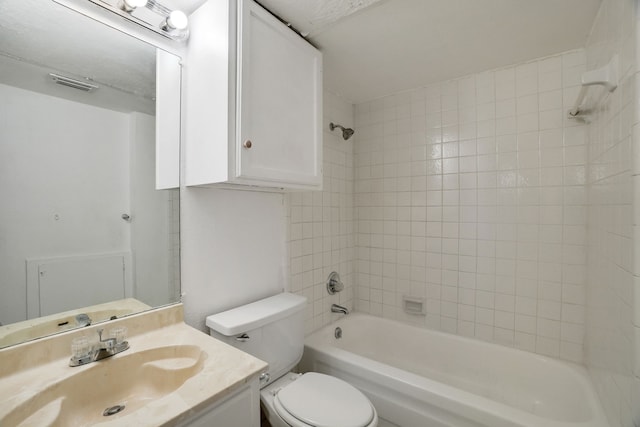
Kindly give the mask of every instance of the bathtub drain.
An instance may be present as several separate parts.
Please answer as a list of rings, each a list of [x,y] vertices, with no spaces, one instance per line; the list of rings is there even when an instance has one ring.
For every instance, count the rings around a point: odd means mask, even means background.
[[[111,416],[116,414],[124,410],[125,409],[125,405],[114,405],[116,406],[109,407],[104,410],[103,415],[104,416]]]
[[[340,327],[336,327],[334,334],[335,338],[338,339],[342,338],[342,329]]]

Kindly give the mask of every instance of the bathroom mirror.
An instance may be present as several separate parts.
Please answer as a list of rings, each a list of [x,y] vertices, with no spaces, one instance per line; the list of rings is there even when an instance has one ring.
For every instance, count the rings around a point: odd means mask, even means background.
[[[35,0],[1,0],[0,7],[0,190],[2,201],[0,211],[0,347],[95,323],[179,301],[179,189],[156,190],[156,152],[155,127],[156,105],[156,59],[171,54],[51,1]]]

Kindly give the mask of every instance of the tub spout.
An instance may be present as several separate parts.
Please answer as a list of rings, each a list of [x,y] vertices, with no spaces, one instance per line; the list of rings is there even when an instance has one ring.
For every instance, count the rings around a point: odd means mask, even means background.
[[[332,304],[331,308],[331,312],[334,313],[341,313],[346,315],[349,314],[349,310],[345,307],[341,306],[337,304]]]

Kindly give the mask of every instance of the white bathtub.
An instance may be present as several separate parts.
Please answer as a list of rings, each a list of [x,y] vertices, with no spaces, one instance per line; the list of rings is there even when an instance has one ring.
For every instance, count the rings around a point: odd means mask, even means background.
[[[386,319],[354,313],[306,337],[304,354],[299,366],[302,372],[309,371],[323,372],[344,379],[360,389],[371,399],[382,420],[382,425],[396,425],[404,427],[512,427],[516,426],[537,427],[608,427],[607,422],[585,370],[578,366],[526,352],[476,340],[419,328]],[[337,326],[342,329],[342,338],[336,339],[333,334]]]

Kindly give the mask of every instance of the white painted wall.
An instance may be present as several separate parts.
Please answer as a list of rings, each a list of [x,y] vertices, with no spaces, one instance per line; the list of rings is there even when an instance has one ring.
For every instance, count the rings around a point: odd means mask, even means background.
[[[129,225],[119,216],[129,210],[128,115],[40,94],[0,84],[0,157],[2,164],[0,171],[0,193],[4,202],[0,214],[0,287],[3,291],[0,301],[0,321],[5,324],[26,319],[25,258],[63,256],[121,251],[129,249]],[[87,210],[87,199],[92,201],[92,208]]]
[[[169,192],[178,190],[155,190],[155,118],[147,114],[118,112],[0,84],[0,137],[2,141],[0,145],[0,193],[5,201],[0,212],[0,287],[2,294],[0,301],[0,322],[6,324],[27,319],[25,259],[77,256],[117,252],[133,253],[133,266],[127,275],[133,275],[134,297],[152,306],[161,305],[177,299],[179,269],[175,262],[178,258],[177,201]],[[133,222],[127,223],[120,216],[125,213],[131,215]],[[72,299],[73,295],[64,294],[64,298]]]
[[[619,55],[620,86],[595,111],[589,128],[588,173],[589,219],[587,285],[587,316],[585,348],[585,360],[612,427],[640,426],[640,261],[639,255],[640,198],[640,116],[638,108],[638,60],[636,51],[639,33],[637,0],[604,0],[587,43],[587,69],[595,69],[607,64],[615,53]],[[597,95],[598,89],[589,91]]]
[[[185,309],[185,321],[192,326],[204,331],[206,316],[278,293],[289,288],[285,271],[287,262],[285,240],[285,212],[283,194],[207,188],[190,187],[181,189],[181,218],[182,290]]]
[[[171,237],[170,232],[172,217],[171,192],[176,190],[156,190],[155,168],[156,164],[155,117],[141,113],[131,113],[130,118],[130,182],[131,250],[133,251],[134,277],[134,294],[136,298],[152,306],[162,305],[176,300],[175,284],[173,274],[171,258]]]

